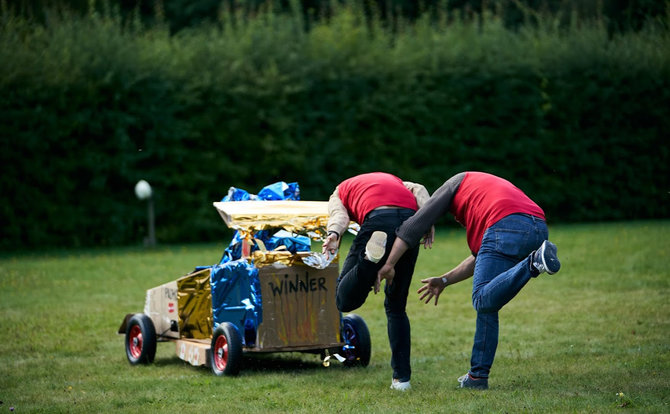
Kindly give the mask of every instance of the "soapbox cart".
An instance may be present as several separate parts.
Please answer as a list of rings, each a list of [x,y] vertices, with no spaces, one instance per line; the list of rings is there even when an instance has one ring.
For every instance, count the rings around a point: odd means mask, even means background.
[[[118,330],[118,334],[124,334],[127,359],[132,365],[153,363],[158,342],[173,342],[179,358],[194,366],[206,365],[218,376],[239,374],[244,354],[271,352],[306,352],[320,354],[326,367],[334,357],[346,366],[369,365],[371,349],[370,335],[365,321],[356,314],[342,315],[335,306],[335,290],[338,273],[338,258],[325,258],[319,253],[285,248],[296,235],[322,236],[328,217],[327,202],[295,201],[239,201],[213,203],[225,223],[237,232],[220,263],[212,266],[196,267],[194,271],[178,279],[148,290],[143,313],[127,314]],[[288,237],[266,237],[276,232]]]

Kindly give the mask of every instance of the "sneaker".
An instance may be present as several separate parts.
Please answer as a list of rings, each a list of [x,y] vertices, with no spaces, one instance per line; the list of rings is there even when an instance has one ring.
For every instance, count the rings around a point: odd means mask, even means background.
[[[374,231],[370,239],[367,243],[365,251],[365,259],[366,259],[374,263],[378,263],[381,260],[385,253],[385,251],[387,236],[385,232],[381,231]]]
[[[538,250],[533,253],[532,260],[532,265],[541,273],[545,272],[551,275],[559,271],[561,265],[557,256],[557,248],[555,244],[547,240],[545,240]]]
[[[458,382],[460,383],[460,388],[464,388],[479,389],[484,390],[488,389],[488,378],[478,378],[474,377],[469,373],[468,373],[458,378]]]
[[[406,391],[412,388],[409,381],[403,382],[402,382],[397,379],[393,379],[391,384],[390,389],[401,391]]]

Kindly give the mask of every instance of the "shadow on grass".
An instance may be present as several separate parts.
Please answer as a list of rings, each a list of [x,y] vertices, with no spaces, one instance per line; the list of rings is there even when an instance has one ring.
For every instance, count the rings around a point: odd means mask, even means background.
[[[273,373],[294,372],[311,372],[326,369],[323,365],[319,353],[283,352],[274,352],[272,353],[244,353],[242,362],[241,374]],[[195,367],[175,356],[170,358],[156,358],[153,364],[158,367],[168,367],[180,365],[184,365],[185,369],[189,367],[203,373],[211,373],[209,368],[204,366]],[[345,367],[340,363],[336,361],[331,362],[330,368],[354,369],[357,367]]]
[[[243,370],[252,372],[295,371],[306,371],[318,369],[323,369],[319,354],[286,352],[284,353],[245,354],[243,361]]]

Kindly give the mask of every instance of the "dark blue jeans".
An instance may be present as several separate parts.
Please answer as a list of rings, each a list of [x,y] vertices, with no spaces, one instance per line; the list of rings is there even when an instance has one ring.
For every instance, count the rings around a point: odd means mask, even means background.
[[[342,312],[350,312],[362,306],[376,281],[378,271],[384,263],[395,239],[395,229],[415,213],[410,209],[387,209],[375,211],[375,216],[366,218],[352,244],[337,282],[336,301],[338,309]],[[410,359],[411,344],[410,333],[410,323],[406,313],[407,296],[419,250],[419,244],[409,249],[401,258],[395,266],[395,276],[392,284],[385,287],[385,300],[384,304],[387,318],[387,329],[391,351],[391,364],[393,371],[393,378],[402,381],[409,381],[411,376]],[[387,234],[386,253],[379,263],[373,263],[364,259],[366,245],[374,231],[383,231]]]
[[[494,359],[499,337],[499,328],[498,311],[513,298],[517,295],[530,279],[538,274],[536,270],[531,269],[530,254],[540,246],[548,237],[548,230],[545,221],[528,215],[514,214],[500,220],[486,230],[475,263],[472,298],[473,306],[477,312],[476,329],[471,358],[470,374],[477,377],[488,377]]]

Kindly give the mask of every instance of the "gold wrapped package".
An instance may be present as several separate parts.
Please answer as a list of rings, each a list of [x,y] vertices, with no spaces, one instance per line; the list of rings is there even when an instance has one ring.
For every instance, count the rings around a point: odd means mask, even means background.
[[[277,228],[282,228],[290,232],[301,233],[326,229],[328,219],[328,202],[321,201],[238,201],[236,202],[217,202],[213,204],[228,227],[252,235],[255,231]]]

